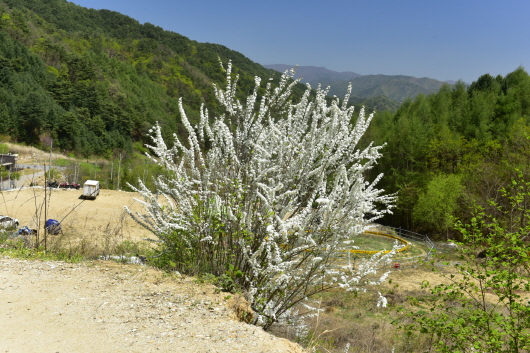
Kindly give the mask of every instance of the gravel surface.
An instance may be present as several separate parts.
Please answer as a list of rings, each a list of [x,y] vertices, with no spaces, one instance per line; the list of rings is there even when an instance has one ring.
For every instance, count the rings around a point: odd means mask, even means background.
[[[0,257],[0,352],[209,352],[284,352],[301,353],[302,349],[292,342],[272,336],[259,328],[236,320],[228,293],[218,293],[212,285],[196,283],[195,278],[170,276],[160,271],[140,265],[124,265],[109,261],[99,261],[72,264],[63,262],[24,260]]]

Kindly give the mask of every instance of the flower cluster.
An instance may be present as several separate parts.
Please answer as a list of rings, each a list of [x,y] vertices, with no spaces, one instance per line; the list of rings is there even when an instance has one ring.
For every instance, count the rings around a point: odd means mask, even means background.
[[[363,278],[376,270],[378,260],[368,262],[357,269],[342,270],[335,265],[337,251],[343,248],[353,235],[363,232],[369,223],[389,212],[394,198],[375,187],[382,175],[369,182],[364,177],[380,156],[381,146],[371,145],[359,150],[358,144],[373,117],[362,110],[352,125],[354,108],[347,106],[349,91],[342,103],[337,98],[327,103],[327,90],[317,89],[316,96],[309,86],[298,102],[291,102],[292,89],[299,82],[293,79],[294,72],[286,72],[276,87],[269,79],[263,95],[257,95],[261,80],[256,77],[254,92],[242,100],[236,98],[237,76],[232,75],[230,62],[227,68],[227,84],[224,89],[214,86],[215,95],[227,113],[213,118],[205,108],[201,108],[198,126],[192,126],[181,103],[181,119],[188,133],[188,141],[182,141],[175,135],[172,147],[168,147],[162,137],[161,127],[157,125],[150,132],[153,142],[150,157],[165,168],[165,173],[157,178],[155,191],[148,190],[142,182],[138,189],[146,213],[130,213],[139,223],[153,232],[168,252],[174,255],[174,261],[181,272],[207,272],[224,278],[245,292],[255,313],[254,323],[267,327],[277,321],[293,307],[319,291],[339,285],[349,288],[363,285]]]

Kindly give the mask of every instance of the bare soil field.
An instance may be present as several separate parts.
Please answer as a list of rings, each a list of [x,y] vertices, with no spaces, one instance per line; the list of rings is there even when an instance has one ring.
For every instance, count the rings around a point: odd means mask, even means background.
[[[140,240],[147,237],[152,237],[152,234],[132,220],[126,213],[123,206],[127,206],[134,211],[142,211],[140,205],[132,199],[139,196],[135,193],[102,189],[99,196],[94,200],[85,200],[80,198],[83,190],[67,189],[51,189],[47,210],[47,217],[60,221],[64,229],[76,234],[78,238],[94,239],[106,236],[126,240]],[[44,189],[40,187],[34,187],[0,192],[0,214],[19,219],[20,226],[26,226],[30,228],[43,230],[44,224]]]

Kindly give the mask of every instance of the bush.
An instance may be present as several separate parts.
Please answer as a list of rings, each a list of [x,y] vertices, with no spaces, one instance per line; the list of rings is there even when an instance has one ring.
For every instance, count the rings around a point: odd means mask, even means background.
[[[337,251],[347,245],[352,235],[362,232],[368,224],[389,211],[393,198],[375,187],[382,175],[369,182],[364,177],[380,156],[381,146],[356,147],[372,119],[361,111],[355,125],[350,124],[354,108],[336,100],[326,104],[326,91],[320,89],[313,99],[309,88],[297,104],[289,101],[295,81],[291,80],[294,72],[284,75],[275,89],[269,81],[262,96],[258,97],[259,77],[253,93],[241,101],[236,98],[237,77],[233,78],[228,64],[226,90],[214,87],[217,99],[226,110],[225,114],[211,119],[203,107],[200,113],[200,125],[192,127],[181,104],[182,121],[188,132],[188,141],[182,141],[176,136],[171,149],[164,142],[161,129],[158,125],[151,130],[153,160],[166,169],[155,181],[156,188],[151,192],[141,180],[137,190],[142,196],[146,214],[130,213],[133,218],[156,235],[161,245],[161,255],[176,270],[190,274],[210,273],[220,278],[220,282],[231,289],[238,288],[244,292],[255,314],[253,322],[266,328],[287,316],[293,307],[318,292],[338,286],[351,290],[362,284],[389,255],[379,255],[354,270],[352,265],[339,271],[335,263]]]
[[[448,282],[431,288],[433,300],[428,311],[420,310],[410,315],[414,323],[405,327],[409,330],[415,329],[430,336],[433,348],[438,352],[527,352],[530,348],[530,308],[528,298],[530,290],[530,268],[527,236],[530,232],[530,213],[528,207],[530,196],[530,182],[524,181],[520,172],[519,177],[512,181],[511,187],[499,190],[502,199],[498,202],[490,201],[488,209],[477,207],[469,224],[456,223],[456,228],[462,235],[463,242],[459,246],[460,260],[455,266],[457,274],[446,275]]]

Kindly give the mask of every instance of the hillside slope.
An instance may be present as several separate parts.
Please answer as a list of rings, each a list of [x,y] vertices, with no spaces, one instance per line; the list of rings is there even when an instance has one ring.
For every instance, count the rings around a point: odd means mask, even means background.
[[[55,148],[87,157],[94,154],[108,156],[120,151],[131,151],[134,140],[144,142],[148,130],[157,122],[163,126],[165,135],[169,137],[173,133],[184,134],[178,105],[181,98],[191,123],[197,123],[199,116],[199,108],[203,103],[213,114],[221,111],[214,98],[212,84],[224,85],[225,75],[218,61],[225,63],[231,60],[234,66],[233,72],[239,75],[239,90],[244,93],[254,88],[254,76],[279,78],[280,74],[273,70],[266,69],[237,52],[218,44],[200,43],[148,23],[142,24],[132,18],[113,11],[88,9],[63,0],[5,0],[0,6],[0,94],[3,98],[0,102],[0,133],[4,138],[33,145],[49,146],[51,138]],[[301,85],[297,89],[300,94],[305,88]]]
[[[354,78],[362,76],[362,75],[349,71],[343,72],[338,72],[326,69],[325,67],[305,66],[299,66],[295,68],[297,69],[294,78],[302,78],[303,82],[307,82],[313,85],[315,82],[316,84],[321,83],[323,86],[336,81],[352,80]],[[291,69],[295,67],[294,65],[276,64],[270,65],[264,65],[264,67],[280,72],[284,72]]]
[[[382,95],[396,101],[401,102],[409,98],[413,98],[420,94],[426,95],[437,92],[446,83],[428,78],[416,78],[411,76],[395,75],[365,75],[349,81],[346,80],[334,82],[332,89],[329,94],[337,94],[334,92],[339,92],[344,91],[350,82],[352,83],[352,95],[365,98],[371,98]]]

